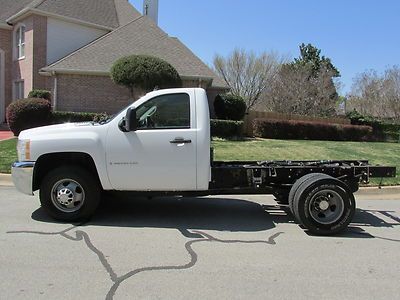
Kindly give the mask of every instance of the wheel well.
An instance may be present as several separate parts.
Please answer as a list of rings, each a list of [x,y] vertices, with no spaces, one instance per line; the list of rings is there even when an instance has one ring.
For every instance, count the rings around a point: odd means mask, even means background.
[[[38,190],[44,177],[48,174],[48,172],[56,168],[66,165],[70,166],[75,165],[83,168],[90,172],[100,181],[98,175],[97,169],[94,162],[93,158],[87,153],[64,152],[62,153],[56,153],[46,154],[39,157],[35,164],[33,178],[33,191]]]

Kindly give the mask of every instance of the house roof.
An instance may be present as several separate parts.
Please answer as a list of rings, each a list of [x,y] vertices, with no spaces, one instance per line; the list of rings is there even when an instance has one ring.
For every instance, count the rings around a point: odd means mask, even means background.
[[[116,60],[124,56],[142,54],[155,56],[165,60],[175,67],[181,77],[197,79],[212,80],[213,82],[212,86],[226,88],[226,84],[215,73],[181,42],[176,38],[170,37],[163,31],[151,20],[148,17],[142,16],[109,33],[86,46],[72,53],[64,58],[41,70],[44,72],[51,72],[83,74],[109,74],[111,67]]]
[[[33,12],[52,15],[56,15],[73,19],[80,21],[113,29],[126,24],[142,15],[126,0],[40,0],[0,0],[0,22],[4,23],[11,22],[15,19],[27,13]]]
[[[33,1],[31,0],[0,0],[0,8],[1,6],[0,13],[0,23],[7,24],[6,20],[13,15],[17,13],[23,9]]]

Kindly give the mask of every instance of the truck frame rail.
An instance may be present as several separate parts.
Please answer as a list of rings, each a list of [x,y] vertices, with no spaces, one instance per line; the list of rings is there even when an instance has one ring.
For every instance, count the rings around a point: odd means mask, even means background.
[[[311,173],[321,173],[329,175],[351,185],[357,185],[356,191],[360,183],[368,184],[371,178],[387,178],[396,176],[396,167],[370,165],[367,160],[305,160],[302,161],[214,161],[212,165],[212,180],[210,184],[210,189],[248,189],[246,188],[261,189],[274,187],[277,188],[289,188],[300,178]]]

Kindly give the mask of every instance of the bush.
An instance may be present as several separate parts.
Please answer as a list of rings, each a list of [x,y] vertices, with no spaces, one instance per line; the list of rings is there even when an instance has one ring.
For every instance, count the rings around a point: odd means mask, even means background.
[[[181,78],[175,68],[167,62],[156,57],[144,55],[134,55],[121,58],[115,62],[111,69],[111,79],[117,84],[128,87],[133,94],[133,88],[138,88],[147,91],[151,91],[157,88],[173,88],[182,86]]]
[[[49,101],[51,101],[51,92],[46,90],[44,90],[34,89],[29,93],[28,98],[36,98],[45,99]]]
[[[93,121],[95,122],[99,122],[108,118],[109,116],[105,113],[96,113],[74,112],[66,112],[56,111],[52,113],[52,122],[53,124],[57,124],[79,122],[89,122]]]
[[[381,141],[393,140],[398,141],[400,137],[400,124],[390,123],[387,121],[371,116],[367,115],[363,115],[355,110],[347,114],[347,117],[351,120],[351,124],[356,125],[365,125],[373,127],[373,134],[376,140],[383,140]]]
[[[238,121],[243,120],[246,110],[246,105],[245,101],[241,97],[230,94],[222,94],[224,95],[219,95],[215,98],[214,105],[215,112],[218,119],[227,120],[233,120]]]
[[[11,131],[17,136],[24,130],[36,127],[45,126],[51,122],[51,105],[49,101],[45,99],[29,98],[28,99],[18,100],[11,103],[7,108],[6,115],[7,121]]]
[[[242,137],[243,123],[242,121],[220,120],[211,120],[210,124],[211,128],[211,135],[214,137],[228,138],[237,137]]]
[[[365,141],[371,139],[373,130],[370,126],[361,126],[337,124],[331,124],[316,122],[311,122],[288,120],[277,120],[255,119],[253,124],[255,136],[264,138],[279,139],[308,140],[319,140],[342,141]]]

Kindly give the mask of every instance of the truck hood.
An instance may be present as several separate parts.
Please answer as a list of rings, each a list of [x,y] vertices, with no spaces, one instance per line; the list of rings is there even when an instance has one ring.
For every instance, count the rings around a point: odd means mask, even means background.
[[[86,123],[69,123],[39,127],[27,130],[22,131],[19,136],[20,139],[31,139],[35,137],[54,134],[60,135],[68,133],[80,132],[83,128],[96,127],[101,125],[89,122],[84,122]]]

